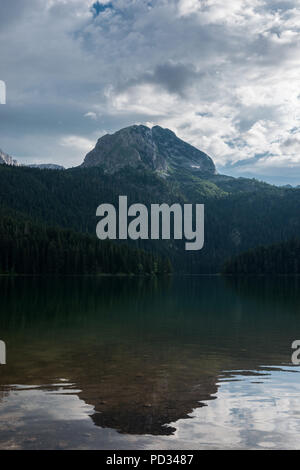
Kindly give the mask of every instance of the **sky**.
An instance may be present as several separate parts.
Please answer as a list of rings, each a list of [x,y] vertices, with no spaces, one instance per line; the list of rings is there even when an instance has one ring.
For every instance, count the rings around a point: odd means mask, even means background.
[[[219,173],[256,178],[278,184],[300,184],[300,0],[133,0],[0,0],[0,79],[7,83],[7,105],[0,104],[0,148],[23,163],[56,163],[69,167],[79,165],[101,136],[132,124],[159,125],[173,130],[179,137],[212,156]]]

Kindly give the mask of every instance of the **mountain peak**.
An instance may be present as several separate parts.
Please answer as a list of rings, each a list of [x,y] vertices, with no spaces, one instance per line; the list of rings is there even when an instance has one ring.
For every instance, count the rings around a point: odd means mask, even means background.
[[[133,125],[122,129],[112,134],[107,134],[99,139],[94,149],[86,155],[82,167],[102,166],[107,173],[114,173],[120,169],[127,166],[136,168],[142,166],[147,169],[169,175],[172,171],[180,169],[189,169],[195,172],[207,174],[213,174],[216,172],[214,164],[212,160],[208,155],[189,144],[178,138],[173,131],[157,126],[150,128],[144,125]]]
[[[5,165],[15,166],[19,166],[18,162],[10,156],[9,155],[5,153],[0,149],[0,165],[7,164]]]

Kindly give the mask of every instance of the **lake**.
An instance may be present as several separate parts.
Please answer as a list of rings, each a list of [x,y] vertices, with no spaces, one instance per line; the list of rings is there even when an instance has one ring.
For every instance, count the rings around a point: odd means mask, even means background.
[[[0,278],[0,339],[6,342],[8,364],[0,366],[0,449],[283,449],[300,449],[300,367],[291,364],[292,342],[300,337],[300,278],[265,278],[175,277],[161,278]]]

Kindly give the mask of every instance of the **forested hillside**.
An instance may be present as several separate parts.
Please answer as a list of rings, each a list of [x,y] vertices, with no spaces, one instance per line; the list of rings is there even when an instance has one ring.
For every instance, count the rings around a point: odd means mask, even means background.
[[[241,178],[236,179],[220,175],[212,175],[207,179],[185,170],[165,178],[144,169],[126,167],[112,175],[104,173],[102,167],[78,168],[63,171],[43,170],[2,165],[0,169],[0,196],[2,206],[20,212],[39,224],[70,229],[79,233],[90,233],[94,238],[97,221],[96,209],[100,203],[109,202],[117,206],[119,195],[127,195],[129,204],[139,202],[148,205],[152,203],[205,203],[205,247],[199,252],[188,252],[184,250],[184,243],[180,241],[160,241],[130,242],[132,248],[144,249],[163,258],[170,258],[176,272],[211,273],[219,272],[227,259],[240,253],[258,246],[281,242],[300,237],[300,189],[280,188],[253,180]]]
[[[117,245],[109,241],[101,242],[95,237],[85,234],[76,233],[71,230],[55,228],[31,222],[28,218],[8,210],[0,209],[0,274],[52,275],[115,274],[156,274],[169,273],[171,269],[171,263],[156,256],[141,250],[133,250],[124,245]]]
[[[272,274],[276,275],[289,274],[300,274],[300,240],[290,240],[290,241],[272,245],[270,246],[262,246],[239,255],[231,259],[225,263],[223,273],[228,274],[238,275],[245,274]]]

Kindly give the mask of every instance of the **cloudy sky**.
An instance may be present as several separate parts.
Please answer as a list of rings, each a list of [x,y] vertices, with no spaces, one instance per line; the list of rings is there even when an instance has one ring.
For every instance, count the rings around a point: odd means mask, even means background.
[[[54,162],[68,167],[79,164],[101,135],[135,123],[167,127],[175,131],[178,136],[208,153],[214,160],[219,171],[237,176],[252,176],[278,183],[300,184],[300,0],[131,0],[0,0],[0,78],[7,84],[7,105],[0,105],[0,148],[24,163]]]

